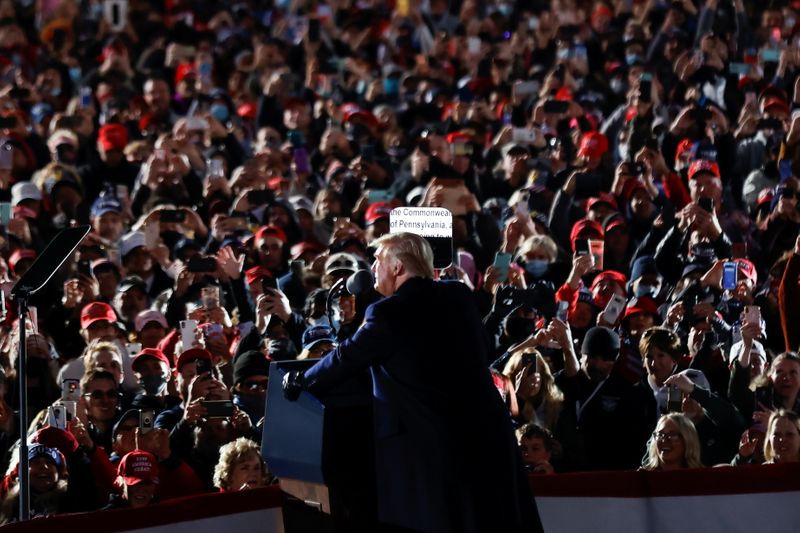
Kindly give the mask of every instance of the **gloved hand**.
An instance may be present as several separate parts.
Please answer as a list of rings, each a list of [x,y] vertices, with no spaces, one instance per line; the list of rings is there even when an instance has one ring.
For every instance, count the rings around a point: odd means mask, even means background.
[[[282,388],[284,396],[288,401],[296,401],[299,397],[300,394],[305,387],[304,373],[299,371],[291,371],[285,375],[282,381]]]

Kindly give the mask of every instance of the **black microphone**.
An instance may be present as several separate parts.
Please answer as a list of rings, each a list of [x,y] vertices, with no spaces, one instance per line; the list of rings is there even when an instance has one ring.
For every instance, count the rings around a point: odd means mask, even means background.
[[[346,285],[347,290],[351,295],[358,296],[366,294],[369,290],[373,288],[374,282],[374,278],[369,270],[358,270],[347,278]]]

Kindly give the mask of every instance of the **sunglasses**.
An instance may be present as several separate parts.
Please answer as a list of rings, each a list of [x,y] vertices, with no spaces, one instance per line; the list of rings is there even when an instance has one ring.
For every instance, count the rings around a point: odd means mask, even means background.
[[[110,400],[112,399],[116,400],[119,399],[119,393],[115,390],[102,391],[100,390],[96,390],[89,393],[84,394],[84,397],[88,397],[94,400],[101,400],[105,398]]]

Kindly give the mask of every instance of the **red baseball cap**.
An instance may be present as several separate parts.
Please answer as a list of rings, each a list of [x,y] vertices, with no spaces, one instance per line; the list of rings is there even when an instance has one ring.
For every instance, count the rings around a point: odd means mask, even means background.
[[[772,187],[766,187],[761,190],[758,195],[756,205],[760,207],[762,205],[771,203],[774,197],[774,192]]]
[[[740,258],[736,260],[738,271],[742,274],[747,278],[751,280],[757,285],[758,277],[757,271],[753,263],[747,259]]]
[[[160,361],[164,363],[170,368],[170,362],[166,356],[163,351],[157,348],[145,348],[134,357],[131,362],[131,367],[135,370],[138,363],[142,360],[149,358],[154,359]]]
[[[176,367],[179,372],[184,365],[202,358],[210,363],[212,362],[212,357],[210,352],[201,348],[190,348],[179,355],[176,363]]]
[[[656,317],[659,317],[658,308],[654,300],[648,296],[644,296],[642,297],[634,298],[629,301],[622,318],[623,321],[635,314],[643,313],[650,314]]]
[[[127,129],[123,125],[115,123],[110,123],[101,127],[98,133],[98,142],[105,151],[114,150],[123,150],[128,143],[128,134]]]
[[[593,131],[584,134],[580,141],[578,153],[579,156],[586,156],[595,159],[600,159],[608,149],[608,141],[605,135]]]
[[[257,281],[263,278],[273,278],[272,273],[267,269],[261,266],[255,266],[248,269],[245,273],[245,277],[248,285],[251,285]]]
[[[591,289],[589,290],[593,291],[600,282],[607,280],[618,284],[622,289],[626,289],[627,277],[623,274],[617,271],[609,270],[604,270],[595,276],[592,282]]]
[[[762,107],[763,111],[766,112],[768,108],[773,108],[777,110],[786,114],[790,112],[789,106],[787,104],[783,99],[776,97],[770,97],[765,100]]]
[[[392,205],[388,202],[377,202],[370,205],[367,210],[365,216],[365,221],[367,225],[371,224],[382,218],[388,218],[392,210]]]
[[[641,180],[637,178],[638,179],[630,179],[626,181],[623,187],[622,194],[626,201],[630,201],[635,192],[641,190],[647,192],[647,189],[644,184]]]
[[[692,162],[689,168],[688,175],[689,179],[694,179],[697,173],[703,172],[707,172],[718,178],[720,177],[720,172],[718,164],[713,161],[701,159]]]
[[[83,307],[80,316],[81,329],[85,329],[94,323],[100,321],[107,321],[111,323],[116,323],[117,319],[116,314],[111,306],[102,302],[92,302]]]
[[[37,257],[37,253],[35,250],[23,248],[17,248],[11,255],[8,260],[8,265],[12,273],[16,275],[16,266],[19,261],[27,259],[34,259]]]
[[[176,86],[187,77],[192,75],[196,76],[196,71],[192,63],[182,63],[177,66],[175,73],[175,78],[174,80]]]
[[[288,241],[287,237],[283,229],[277,226],[273,225],[268,225],[262,227],[258,229],[255,235],[256,242],[257,241],[262,239],[266,236],[273,236],[285,243]]]
[[[591,237],[596,237],[600,239],[604,239],[604,232],[601,225],[597,222],[589,220],[584,218],[579,220],[573,225],[570,236],[570,240],[572,244],[573,252],[575,249],[575,241],[580,237],[586,237],[588,233],[592,233]]]
[[[149,482],[158,483],[158,464],[154,455],[144,450],[135,450],[125,455],[119,463],[117,473],[122,479],[126,485],[135,485],[144,482]]]
[[[305,241],[292,245],[291,252],[292,259],[298,259],[305,253],[310,251],[319,254],[323,252],[328,249],[323,245],[318,243]]]
[[[599,204],[606,204],[610,206],[615,210],[618,210],[618,204],[616,198],[610,193],[606,192],[602,192],[596,197],[592,197],[587,201],[586,210],[589,211],[594,207]]]

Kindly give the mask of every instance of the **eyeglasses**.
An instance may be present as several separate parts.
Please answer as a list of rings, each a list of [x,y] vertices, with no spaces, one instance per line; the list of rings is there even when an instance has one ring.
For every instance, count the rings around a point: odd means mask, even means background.
[[[258,389],[263,391],[267,389],[268,385],[268,381],[259,381],[245,382],[241,385],[245,390],[254,391]]]
[[[84,397],[88,397],[94,400],[101,400],[105,398],[111,400],[117,400],[119,397],[119,393],[115,390],[110,390],[104,391],[100,390],[96,390],[89,393],[83,395]]]
[[[674,441],[680,439],[681,437],[680,433],[674,432],[665,432],[661,431],[656,433],[655,431],[654,436],[657,441]]]

